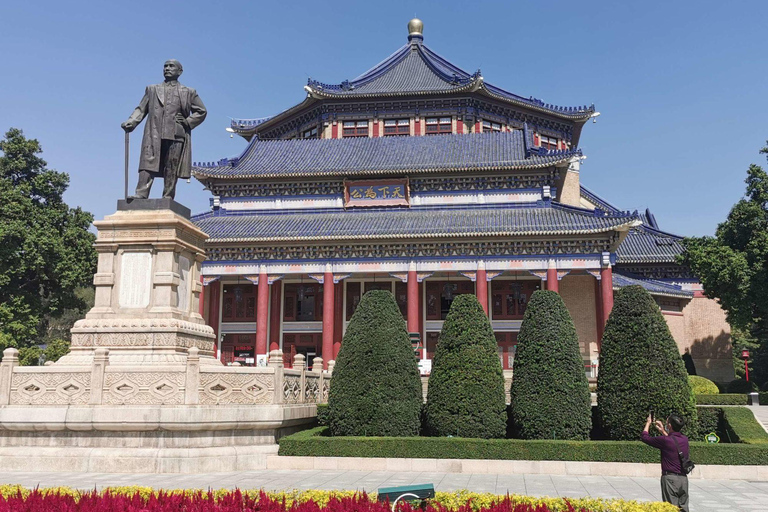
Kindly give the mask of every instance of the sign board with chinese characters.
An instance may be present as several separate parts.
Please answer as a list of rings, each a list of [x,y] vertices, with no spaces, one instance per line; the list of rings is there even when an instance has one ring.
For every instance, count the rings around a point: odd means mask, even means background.
[[[345,181],[345,207],[366,207],[389,206],[409,206],[410,202],[408,178],[402,179],[365,180],[361,181]]]
[[[720,439],[717,435],[716,433],[712,432],[705,437],[706,442],[711,444],[715,444],[719,443]]]

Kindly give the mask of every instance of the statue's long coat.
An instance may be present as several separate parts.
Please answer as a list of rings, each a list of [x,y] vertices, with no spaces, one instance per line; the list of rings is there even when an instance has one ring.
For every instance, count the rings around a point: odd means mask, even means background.
[[[160,163],[161,134],[160,130],[165,100],[164,95],[164,84],[147,85],[144,97],[126,122],[135,127],[147,116],[142,142],[139,169],[159,173]],[[207,114],[206,109],[195,90],[178,83],[181,107],[181,112],[190,127],[185,133],[184,148],[177,178],[189,178],[191,174],[191,130],[203,122]]]

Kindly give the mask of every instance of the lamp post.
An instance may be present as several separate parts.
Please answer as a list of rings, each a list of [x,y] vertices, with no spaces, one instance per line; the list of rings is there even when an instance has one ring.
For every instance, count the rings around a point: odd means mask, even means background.
[[[741,353],[742,358],[744,359],[745,369],[746,381],[749,382],[748,360],[750,354],[748,349],[743,349]]]

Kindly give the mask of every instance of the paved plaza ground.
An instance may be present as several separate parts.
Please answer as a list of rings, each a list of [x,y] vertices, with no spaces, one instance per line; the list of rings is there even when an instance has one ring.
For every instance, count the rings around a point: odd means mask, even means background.
[[[311,489],[341,489],[374,491],[380,487],[422,483],[434,483],[437,490],[446,491],[463,489],[500,494],[510,493],[540,496],[620,498],[631,500],[660,500],[659,480],[655,478],[607,477],[586,476],[463,474],[405,472],[374,472],[265,470],[248,472],[197,474],[108,474],[86,473],[19,473],[8,472],[0,473],[0,484],[16,483],[31,487],[67,486],[82,489],[102,488],[108,486],[138,485],[169,489],[182,488],[262,488],[266,490]],[[714,480],[690,480],[691,512],[729,512],[764,511],[768,509],[768,482],[751,482],[747,480],[718,481]],[[745,470],[745,479],[750,477]]]

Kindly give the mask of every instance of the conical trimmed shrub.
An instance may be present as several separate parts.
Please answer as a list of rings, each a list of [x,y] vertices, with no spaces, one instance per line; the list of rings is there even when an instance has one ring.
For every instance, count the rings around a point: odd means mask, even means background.
[[[526,439],[558,439],[581,440],[588,439],[591,428],[591,405],[589,389],[574,323],[560,295],[553,291],[538,290],[532,294],[521,325],[513,368],[513,381],[511,387],[511,412],[516,436]]]
[[[504,438],[506,431],[506,409],[503,373],[497,351],[497,343],[490,323],[475,295],[460,295],[455,298],[442,328],[432,364],[425,415],[426,430],[431,436],[455,436],[481,438]]]
[[[695,402],[688,381],[687,373],[676,344],[657,304],[648,292],[638,284],[620,289],[615,295],[613,307],[603,334],[599,366],[597,395],[598,399],[598,413],[604,434],[613,440],[630,440],[637,439],[651,409],[657,419],[664,420],[669,414],[676,413],[682,415],[686,420],[685,432],[697,432],[697,418]]]
[[[329,394],[328,421],[330,433],[335,436],[415,436],[419,434],[422,399],[421,379],[404,320],[391,291],[369,291],[363,296],[348,326],[336,361]]]

